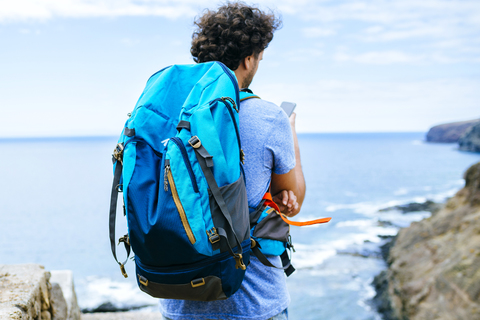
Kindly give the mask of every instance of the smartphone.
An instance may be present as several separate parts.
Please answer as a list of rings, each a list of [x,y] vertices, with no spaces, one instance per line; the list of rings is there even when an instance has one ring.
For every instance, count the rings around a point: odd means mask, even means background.
[[[282,102],[282,104],[280,106],[285,112],[289,118],[291,114],[292,114],[296,106],[296,103],[288,102]]]

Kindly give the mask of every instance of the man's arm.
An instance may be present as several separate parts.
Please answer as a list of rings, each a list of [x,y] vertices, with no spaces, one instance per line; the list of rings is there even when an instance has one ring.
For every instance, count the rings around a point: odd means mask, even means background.
[[[306,189],[305,181],[301,165],[301,161],[298,140],[295,128],[295,122],[296,114],[293,112],[289,119],[293,137],[295,154],[296,164],[294,168],[287,173],[279,175],[272,173],[271,188],[271,194],[275,196],[275,200],[280,200],[287,208],[284,213],[291,217],[292,217],[299,213],[304,200]]]

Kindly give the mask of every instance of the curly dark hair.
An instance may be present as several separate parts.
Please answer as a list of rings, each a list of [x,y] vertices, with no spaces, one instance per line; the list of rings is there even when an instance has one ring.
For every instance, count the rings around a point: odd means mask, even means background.
[[[273,38],[274,31],[280,28],[282,23],[280,18],[277,18],[273,12],[265,13],[255,7],[249,6],[242,2],[228,2],[216,11],[206,10],[202,16],[196,19],[194,23],[197,27],[193,34],[191,51],[194,61],[198,63],[210,61],[219,61],[223,63],[232,70],[236,70],[244,58],[251,55],[258,57],[258,54],[265,49]]]

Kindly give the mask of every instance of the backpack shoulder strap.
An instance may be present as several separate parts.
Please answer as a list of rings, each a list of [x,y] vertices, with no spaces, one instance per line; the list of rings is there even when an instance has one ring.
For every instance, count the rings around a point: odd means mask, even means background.
[[[253,93],[250,89],[246,88],[240,90],[240,102],[250,99],[254,98],[261,99],[261,98]]]

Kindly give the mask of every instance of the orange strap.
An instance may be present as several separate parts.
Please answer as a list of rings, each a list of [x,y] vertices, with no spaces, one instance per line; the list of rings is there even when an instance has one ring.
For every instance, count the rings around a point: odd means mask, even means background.
[[[330,221],[332,217],[318,219],[302,222],[298,222],[289,220],[284,214],[280,212],[280,210],[278,206],[273,200],[271,194],[268,192],[264,194],[263,200],[265,200],[264,204],[271,207],[275,209],[280,216],[287,224],[297,226],[302,226],[313,225],[317,224],[326,223]]]
[[[268,192],[266,192],[262,199],[263,200],[265,200],[264,205],[270,206],[270,207],[275,209],[278,212],[280,212],[280,210],[278,206],[273,200],[272,195]]]

